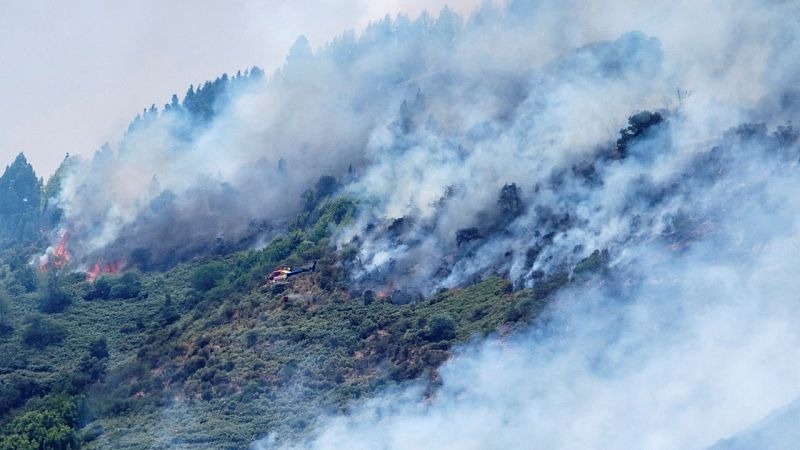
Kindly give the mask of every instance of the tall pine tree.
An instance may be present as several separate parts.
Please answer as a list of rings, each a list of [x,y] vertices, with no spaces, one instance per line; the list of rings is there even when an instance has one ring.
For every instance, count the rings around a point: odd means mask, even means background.
[[[6,167],[5,171],[0,178],[0,247],[5,247],[19,243],[27,242],[36,238],[39,233],[40,212],[42,183],[37,177],[32,167],[25,158],[24,154],[20,153],[11,165]]]

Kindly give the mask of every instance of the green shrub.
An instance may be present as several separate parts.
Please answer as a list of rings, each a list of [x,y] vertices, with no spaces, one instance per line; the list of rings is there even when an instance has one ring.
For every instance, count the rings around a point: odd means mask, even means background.
[[[251,330],[247,332],[245,342],[246,340],[246,346],[248,347],[252,347],[256,345],[258,340],[258,334],[255,330]]]
[[[0,285],[0,335],[8,334],[13,331],[13,327],[11,323],[10,300],[7,293],[3,289]]]
[[[24,413],[14,418],[6,428],[4,436],[0,438],[0,449],[46,449],[69,450],[79,448],[79,439],[74,427],[77,422],[77,413],[75,405],[69,398],[61,396],[48,396],[39,403],[38,408]]]
[[[140,275],[136,272],[127,272],[120,277],[112,284],[109,297],[119,299],[128,299],[137,297],[141,290],[141,284]]]
[[[84,296],[84,300],[92,300],[99,299],[106,300],[110,298],[111,294],[112,284],[109,278],[105,276],[101,276],[92,284],[91,288]]]
[[[446,315],[434,315],[430,320],[427,329],[426,338],[431,341],[436,341],[453,339],[456,335],[455,331],[456,327],[455,321],[450,317]]]
[[[22,287],[25,292],[32,292],[37,289],[38,283],[36,273],[33,268],[27,265],[21,265],[14,273],[15,283]]]
[[[61,282],[56,274],[53,272],[46,277],[46,281],[39,286],[41,286],[38,298],[38,307],[40,311],[48,313],[55,313],[63,311],[72,301],[71,296],[62,289]]]
[[[91,342],[89,346],[89,355],[100,360],[109,356],[106,339],[100,338]]]
[[[609,256],[607,250],[599,251],[601,250],[594,250],[592,254],[578,262],[573,269],[573,276],[601,272],[607,268]]]
[[[199,291],[204,292],[214,288],[225,276],[227,271],[225,265],[220,262],[210,262],[199,267],[192,272],[190,279],[192,286]]]
[[[165,301],[163,305],[160,310],[161,317],[165,324],[165,325],[169,325],[173,323],[179,319],[180,315],[172,304],[171,296],[168,292],[165,296]]]
[[[37,395],[41,395],[42,391],[42,386],[34,379],[13,373],[4,383],[0,383],[0,411],[8,411],[22,405],[27,399]]]
[[[29,346],[41,349],[49,345],[57,344],[61,343],[66,336],[67,332],[65,327],[57,322],[47,318],[38,315],[31,318],[22,333],[23,343]]]

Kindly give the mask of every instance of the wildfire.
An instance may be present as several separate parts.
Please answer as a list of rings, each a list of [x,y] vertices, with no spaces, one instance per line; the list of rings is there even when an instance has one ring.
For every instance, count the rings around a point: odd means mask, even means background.
[[[392,296],[394,290],[394,285],[391,281],[388,284],[380,288],[375,292],[375,296],[380,299],[386,299]]]
[[[89,283],[93,283],[100,275],[105,274],[114,274],[119,272],[125,265],[124,261],[118,261],[104,265],[102,259],[98,259],[89,271],[87,271],[86,278]]]
[[[39,271],[45,271],[51,266],[55,269],[60,269],[67,265],[71,258],[67,247],[69,236],[67,232],[62,231],[58,240],[54,247],[39,258]]]

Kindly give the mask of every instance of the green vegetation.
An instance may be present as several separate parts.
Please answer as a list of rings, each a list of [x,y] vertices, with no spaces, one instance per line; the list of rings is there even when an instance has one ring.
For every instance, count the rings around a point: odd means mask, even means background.
[[[448,359],[453,346],[481,335],[512,332],[516,324],[533,320],[545,307],[548,295],[572,279],[565,273],[543,280],[541,289],[513,291],[511,282],[495,275],[464,289],[442,290],[426,299],[398,291],[377,295],[371,290],[353,291],[345,271],[358,255],[353,244],[337,250],[329,243],[333,231],[355,218],[357,202],[345,197],[331,197],[338,183],[322,178],[308,196],[309,206],[289,224],[289,231],[273,239],[265,248],[199,259],[163,272],[140,272],[136,269],[87,281],[84,275],[50,271],[30,280],[28,262],[37,248],[19,246],[2,254],[0,275],[9,292],[0,294],[0,366],[7,368],[0,375],[0,448],[164,448],[177,445],[200,448],[240,448],[269,431],[292,437],[308,431],[320,414],[344,409],[354,400],[394,384],[420,379],[436,387],[439,366]],[[287,284],[264,285],[264,277],[278,265],[300,266],[318,260],[316,272],[297,277]],[[598,251],[575,267],[574,274],[602,270],[606,256]],[[503,214],[519,213],[513,184],[508,186]]]
[[[63,311],[72,301],[71,296],[62,287],[63,282],[56,271],[50,271],[43,277],[44,281],[40,282],[40,291],[38,297],[38,307],[41,312],[50,313],[55,313]]]
[[[22,332],[22,342],[26,345],[39,349],[42,349],[47,346],[61,343],[64,339],[67,333],[65,327],[59,323],[51,319],[39,316],[32,316],[25,327]]]
[[[78,412],[75,400],[62,395],[49,395],[38,401],[32,401],[27,411],[20,414],[4,427],[3,435],[0,439],[0,449],[6,450],[35,450],[44,449],[65,450],[76,449],[80,447],[80,442],[75,429],[78,422]]]
[[[84,294],[83,298],[87,300],[133,299],[138,296],[142,290],[141,275],[135,271],[130,271],[120,275],[105,275],[98,278]]]
[[[42,187],[43,181],[37,178],[32,167],[27,161],[24,155],[20,153],[12,164],[6,168],[0,179],[0,248],[28,243],[39,237],[39,227]]]
[[[212,262],[199,267],[193,271],[191,278],[192,286],[199,291],[205,292],[213,288],[225,277],[227,270],[226,266],[219,262]]]

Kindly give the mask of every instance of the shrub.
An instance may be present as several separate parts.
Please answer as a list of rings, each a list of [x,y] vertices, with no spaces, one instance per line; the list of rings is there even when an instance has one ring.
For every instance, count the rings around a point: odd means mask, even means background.
[[[194,270],[190,279],[192,286],[199,291],[205,292],[216,286],[224,277],[226,273],[226,269],[225,265],[219,262],[213,262],[201,266]]]
[[[0,335],[4,335],[13,331],[13,326],[11,325],[10,302],[8,295],[2,288],[0,285]]]
[[[126,272],[113,283],[111,287],[110,294],[111,298],[126,299],[134,298],[139,295],[141,288],[141,283],[139,274],[135,272]]]
[[[66,330],[64,326],[50,319],[39,316],[35,316],[29,320],[28,324],[22,333],[23,343],[32,347],[41,349],[49,345],[57,344],[63,341],[66,335]]]
[[[426,338],[431,341],[449,340],[455,338],[456,325],[454,320],[448,316],[444,315],[435,315],[430,319],[426,335]]]
[[[27,265],[23,265],[18,269],[14,272],[14,276],[16,284],[21,285],[26,292],[32,292],[36,290],[38,283],[36,272],[31,267]]]
[[[246,343],[247,347],[252,347],[256,345],[258,340],[258,335],[256,331],[252,330],[251,330],[247,332],[246,337]]]
[[[44,293],[39,297],[39,301],[38,305],[41,312],[50,313],[55,313],[63,311],[72,301],[71,297],[66,293],[62,291],[53,291]]]
[[[327,175],[320,176],[315,186],[316,194],[317,199],[321,199],[330,195],[334,193],[338,188],[338,183],[335,177]]]
[[[161,309],[160,308],[160,313],[165,324],[168,325],[172,324],[180,318],[180,316],[172,303],[171,296],[168,292],[165,297],[165,301]]]
[[[576,276],[584,274],[600,272],[606,269],[608,262],[608,250],[599,251],[601,250],[595,250],[592,254],[577,263],[573,270],[573,275]]]
[[[38,300],[38,306],[40,311],[48,313],[55,313],[63,311],[72,301],[72,297],[62,289],[61,284],[55,273],[51,273],[41,287]]]
[[[99,299],[106,300],[111,297],[112,284],[108,277],[103,276],[96,279],[90,290],[84,295],[84,300],[92,300]]]
[[[101,338],[95,340],[90,343],[89,348],[89,354],[93,357],[98,359],[102,359],[109,356],[106,339]]]
[[[79,440],[75,429],[77,414],[75,405],[68,397],[45,397],[38,408],[18,416],[7,426],[5,435],[0,440],[0,448],[7,449],[50,449],[69,450],[79,448]]]
[[[342,261],[348,263],[353,261],[357,258],[359,250],[355,245],[349,244],[343,247],[340,252],[340,257]]]
[[[42,391],[42,387],[34,379],[23,376],[13,373],[4,383],[0,383],[0,411],[8,411],[23,404],[29,398],[37,395],[41,395]]]

